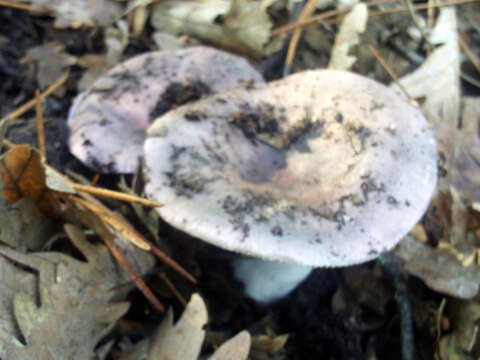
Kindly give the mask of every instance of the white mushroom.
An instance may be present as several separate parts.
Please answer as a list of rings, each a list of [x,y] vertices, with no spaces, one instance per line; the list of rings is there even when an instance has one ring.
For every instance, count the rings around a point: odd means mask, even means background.
[[[174,107],[229,88],[263,81],[261,75],[242,58],[225,52],[206,47],[193,47],[175,51],[158,51],[139,55],[115,67],[95,82],[91,88],[77,97],[70,111],[68,122],[71,133],[69,141],[71,152],[87,165],[102,172],[133,173],[136,169],[142,152],[146,129],[155,118]]]
[[[148,196],[166,205],[157,211],[171,225],[205,241],[226,249],[263,259],[314,267],[346,266],[365,262],[392,248],[418,221],[427,207],[436,183],[436,146],[433,134],[421,112],[391,90],[375,81],[348,72],[321,70],[301,73],[252,89],[234,89],[176,109],[166,114],[148,130],[145,151]],[[257,296],[246,279],[246,290],[249,295],[263,301],[273,300],[282,292]],[[309,271],[304,268],[299,275],[303,279]],[[202,115],[192,120],[191,113]]]

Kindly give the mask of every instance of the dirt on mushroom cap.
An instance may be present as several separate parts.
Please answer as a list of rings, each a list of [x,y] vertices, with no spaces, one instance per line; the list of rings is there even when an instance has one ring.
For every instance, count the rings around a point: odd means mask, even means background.
[[[248,86],[254,83],[264,83],[261,75],[242,58],[211,48],[201,46],[175,51],[164,51],[152,52],[137,56],[117,66],[95,82],[91,88],[77,97],[69,115],[68,123],[71,133],[69,141],[71,152],[91,168],[101,172],[133,173],[138,165],[138,159],[142,153],[146,130],[156,117],[177,106],[213,93],[242,85]]]
[[[226,249],[269,259],[315,266],[342,266],[364,262],[393,247],[420,218],[427,206],[436,184],[436,146],[433,134],[421,112],[385,86],[363,77],[346,72],[321,70],[300,73],[255,89],[235,89],[171,111],[149,129],[145,149],[148,196],[165,204],[158,212],[166,221],[192,235]],[[199,121],[191,121],[187,115],[193,111],[204,114]]]

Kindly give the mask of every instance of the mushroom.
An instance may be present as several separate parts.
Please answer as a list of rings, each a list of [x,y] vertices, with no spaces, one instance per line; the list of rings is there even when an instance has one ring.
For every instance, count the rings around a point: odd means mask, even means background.
[[[245,276],[246,293],[257,300],[269,302],[289,292],[297,283],[286,274],[293,269],[300,281],[315,267],[340,267],[366,262],[391,249],[417,222],[425,211],[436,185],[436,144],[432,130],[419,109],[411,105],[392,90],[370,79],[348,72],[329,70],[319,70],[299,73],[265,85],[234,89],[170,111],[148,129],[144,150],[147,196],[166,205],[157,210],[163,219],[175,227],[200,239],[225,249],[265,260],[286,263],[281,265],[249,259],[236,264],[237,275]],[[274,277],[287,286],[284,290],[273,287],[272,273],[264,269],[273,267]],[[257,272],[254,264],[261,264],[262,273]],[[261,278],[263,272],[269,280]]]
[[[77,97],[70,111],[68,122],[71,134],[69,141],[71,152],[88,166],[102,172],[134,173],[138,165],[138,159],[142,153],[146,129],[154,119],[174,107],[229,88],[263,81],[261,76],[245,59],[212,48],[199,46],[175,51],[163,51],[151,52],[134,57],[115,67],[99,79],[86,91]]]

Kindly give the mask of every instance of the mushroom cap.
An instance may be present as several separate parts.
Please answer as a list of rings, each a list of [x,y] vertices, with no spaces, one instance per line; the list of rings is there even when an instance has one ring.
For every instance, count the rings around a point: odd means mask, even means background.
[[[392,90],[370,79],[347,72],[327,70],[300,73],[253,89],[235,89],[171,111],[150,127],[145,145],[147,196],[165,204],[158,211],[162,218],[175,227],[222,248],[266,259],[322,267],[345,266],[367,261],[390,249],[415,225],[426,209],[435,187],[437,174],[436,143],[432,130],[419,109],[411,105]],[[193,111],[203,114],[201,121],[190,121],[188,114]]]
[[[202,96],[245,84],[249,84],[253,81],[263,83],[262,77],[245,59],[212,48],[199,46],[175,51],[166,50],[146,53],[132,58],[116,66],[99,79],[86,91],[77,97],[70,111],[68,122],[71,134],[69,141],[71,152],[88,166],[100,172],[132,173],[137,169],[138,159],[142,153],[146,130],[157,116],[182,102],[196,100]]]

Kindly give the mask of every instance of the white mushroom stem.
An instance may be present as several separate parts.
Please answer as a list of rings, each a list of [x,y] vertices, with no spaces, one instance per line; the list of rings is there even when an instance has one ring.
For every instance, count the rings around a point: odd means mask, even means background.
[[[314,267],[288,263],[283,263],[263,260],[255,258],[242,258],[234,261],[233,265],[235,277],[243,282],[245,286],[244,291],[246,295],[255,300],[267,304],[280,299],[287,295],[297,287],[312,271]]]

